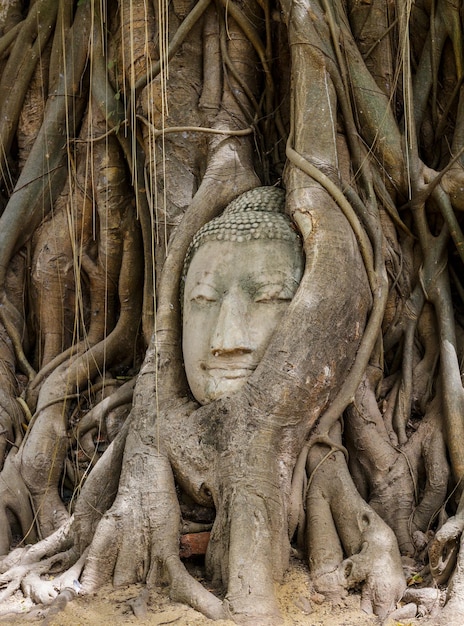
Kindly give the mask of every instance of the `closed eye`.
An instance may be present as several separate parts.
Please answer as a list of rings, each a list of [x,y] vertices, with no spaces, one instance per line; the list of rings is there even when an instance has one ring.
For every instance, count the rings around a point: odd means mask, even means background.
[[[290,297],[283,297],[267,296],[268,295],[255,299],[256,304],[257,303],[265,303],[284,302],[289,302],[293,299]]]
[[[259,288],[255,294],[254,301],[258,303],[277,302],[289,302],[293,297],[294,293],[288,286],[280,284],[271,284]]]
[[[211,302],[216,302],[217,300],[216,298],[212,297],[203,294],[199,294],[194,297],[191,297],[189,301],[197,303],[199,304]]]
[[[203,283],[199,283],[193,287],[189,295],[189,301],[199,304],[213,303],[217,301],[219,296],[216,290],[210,285]]]

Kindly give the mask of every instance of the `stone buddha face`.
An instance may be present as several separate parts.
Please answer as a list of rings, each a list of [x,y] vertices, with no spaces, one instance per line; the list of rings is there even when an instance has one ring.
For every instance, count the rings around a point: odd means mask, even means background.
[[[188,383],[196,400],[203,404],[237,391],[257,367],[269,343],[274,331],[296,291],[303,273],[303,257],[300,240],[283,214],[265,210],[265,204],[258,212],[245,207],[242,214],[238,210],[231,219],[227,208],[222,217],[213,220],[199,235],[186,263],[183,302],[183,356]],[[244,195],[250,203],[250,193],[257,203],[267,189],[278,198],[280,207],[284,200],[283,191],[273,188],[259,188]]]

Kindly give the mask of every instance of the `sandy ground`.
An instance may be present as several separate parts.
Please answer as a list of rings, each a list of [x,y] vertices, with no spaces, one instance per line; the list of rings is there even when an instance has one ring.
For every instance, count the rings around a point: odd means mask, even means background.
[[[44,621],[44,612],[36,610],[28,614],[28,604],[18,594],[7,603],[2,603],[1,614],[10,606],[10,610],[21,610],[19,614],[0,617],[0,624],[22,625],[41,622],[47,626],[114,626],[128,624],[159,626],[165,625],[184,626],[235,626],[232,621],[226,620],[212,621],[192,609],[180,604],[170,602],[167,593],[159,592],[152,597],[145,616],[136,618],[130,604],[141,593],[141,587],[134,585],[126,588],[116,589],[106,586],[94,597],[79,597],[66,605],[64,609]],[[343,606],[333,606],[328,602],[321,602],[322,598],[316,594],[312,593],[307,569],[304,564],[294,560],[282,584],[278,588],[278,598],[285,626],[372,626],[380,624],[376,616],[369,616],[359,610],[360,596],[356,593],[350,594],[346,599]]]

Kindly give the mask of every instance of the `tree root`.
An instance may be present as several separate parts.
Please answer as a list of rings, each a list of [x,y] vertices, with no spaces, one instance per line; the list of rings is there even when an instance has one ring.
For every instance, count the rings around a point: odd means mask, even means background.
[[[18,523],[23,540],[27,542],[33,542],[37,540],[37,535],[34,523],[34,515],[30,500],[30,494],[15,464],[16,456],[10,453],[7,458],[3,467],[0,477],[0,555],[4,555],[9,552],[11,545],[11,536],[10,521],[8,514],[12,515]]]
[[[76,559],[77,553],[72,547],[67,553],[58,554],[37,565],[24,576],[21,583],[21,587],[24,594],[32,599],[35,603],[47,605],[53,602],[60,592],[66,589],[73,589],[76,594],[80,588],[78,580],[85,563],[87,555],[87,550],[76,561],[73,565],[69,564]],[[69,566],[61,575],[46,579],[41,577],[52,571],[57,564],[60,568]]]
[[[178,556],[173,556],[166,559],[165,564],[170,582],[170,596],[172,600],[188,604],[211,619],[224,619],[228,616],[222,602],[189,574]]]
[[[286,542],[279,535],[279,530],[284,530],[286,525],[278,523],[282,506],[278,499],[270,496],[271,488],[267,493],[263,492],[272,482],[272,478],[254,469],[255,480],[239,481],[225,481],[220,487],[218,514],[213,528],[207,553],[207,570],[213,577],[213,584],[221,575],[223,584],[227,589],[225,604],[229,618],[240,624],[279,624],[281,619],[275,596],[274,581],[280,580],[283,573],[278,557],[280,546]]]
[[[77,582],[85,562],[86,552],[81,557],[72,546],[67,552],[59,553],[37,562],[16,565],[0,575],[0,586],[4,588],[0,595],[0,602],[5,600],[20,588],[26,596],[31,598],[35,603],[50,604],[57,595],[59,591],[67,587],[78,586]],[[58,567],[59,571],[65,570],[61,575],[53,577],[47,580],[41,577],[53,573]]]
[[[23,566],[36,563],[43,559],[58,553],[68,550],[72,544],[72,538],[70,533],[73,521],[72,516],[66,524],[62,525],[57,531],[48,537],[34,544],[14,549],[10,553],[0,560],[0,573],[4,573],[10,568],[18,566]]]
[[[413,603],[416,607],[416,614],[420,617],[427,615],[432,617],[436,617],[443,605],[445,600],[445,593],[439,589],[430,587],[424,588],[415,588],[409,587],[405,592],[402,598],[402,602],[409,604]],[[414,617],[415,615],[409,617]]]
[[[72,524],[72,517],[67,523],[62,526],[55,533],[33,545],[17,548],[0,560],[0,587],[7,587],[4,591],[0,593],[0,601],[5,599],[14,593],[21,585],[25,577],[30,573],[35,572],[43,573],[49,571],[50,567],[58,563],[70,563],[77,560],[80,555],[72,551],[72,538],[70,533]]]
[[[459,546],[459,537],[462,536],[463,524],[462,512],[460,510],[458,515],[448,521],[437,533],[436,537],[429,550],[430,557],[431,571],[437,576],[437,580],[446,579],[452,573],[446,593],[446,602],[434,625],[441,626],[455,625],[463,623],[464,615],[464,543],[462,539]]]
[[[438,530],[429,548],[429,557],[431,573],[437,584],[445,584],[448,580],[455,567],[459,551],[459,544],[464,528],[464,512],[459,510],[456,515],[448,519],[446,523]]]
[[[321,464],[327,450],[319,443],[311,448],[308,459],[308,469],[311,473],[318,468],[311,478],[306,501],[307,517],[308,550],[311,575],[318,591],[335,598],[344,596],[345,590],[362,585],[361,609],[369,613],[373,612],[383,618],[394,609],[406,586],[398,546],[394,534],[381,518],[369,507],[356,490],[343,455],[339,452],[334,452]],[[343,561],[343,552],[348,556]]]
[[[376,368],[370,365],[359,387],[354,402],[347,411],[346,439],[348,448],[351,452],[350,469],[356,477],[356,485],[360,491],[369,495],[369,504],[395,532],[402,554],[414,554],[414,547],[411,536],[415,530],[426,531],[436,511],[440,509],[446,497],[449,472],[440,418],[441,399],[437,396],[427,405],[427,411],[420,424],[403,445],[394,445],[385,419],[378,406],[375,391],[377,381]]]
[[[212,619],[218,619],[225,616],[221,601],[208,591],[187,572],[179,557],[180,513],[171,467],[166,457],[140,443],[135,447],[139,452],[123,467],[128,467],[135,463],[139,471],[144,466],[143,476],[151,476],[152,488],[141,493],[140,489],[128,486],[129,492],[124,489],[99,524],[90,548],[82,579],[82,592],[93,592],[111,579],[117,585],[146,580],[149,588],[166,578],[170,584],[171,599],[181,602],[186,602]],[[140,507],[136,506],[133,500],[125,497],[128,493],[137,494],[141,497]],[[128,479],[139,483],[140,474],[129,470]],[[138,536],[137,547],[134,554],[133,536]]]

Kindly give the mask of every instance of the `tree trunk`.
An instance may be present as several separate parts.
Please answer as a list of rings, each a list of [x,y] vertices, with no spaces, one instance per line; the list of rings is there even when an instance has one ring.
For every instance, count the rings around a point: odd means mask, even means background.
[[[280,622],[274,587],[286,570],[292,548],[306,561],[316,590],[337,601],[351,588],[361,588],[361,608],[385,618],[393,610],[407,587],[451,583],[443,620],[461,617],[464,446],[462,427],[463,282],[462,181],[464,115],[462,13],[458,0],[414,3],[342,0],[205,0],[78,2],[4,2],[0,6],[0,424],[0,599],[23,586],[33,599],[49,602],[78,576],[84,592],[94,591],[105,582],[167,584],[172,597],[215,619],[230,617],[238,623],[271,624]],[[280,320],[260,360],[238,388],[201,406],[188,386],[182,349],[184,259],[197,232],[240,197],[252,198],[248,210],[265,209],[276,186],[285,189],[285,211],[303,246],[304,270],[299,286]],[[181,529],[194,519],[199,528],[210,533],[204,564],[214,593],[192,577],[179,553]],[[52,583],[44,578],[60,561],[65,572]],[[420,604],[426,592],[418,587],[404,596]]]

